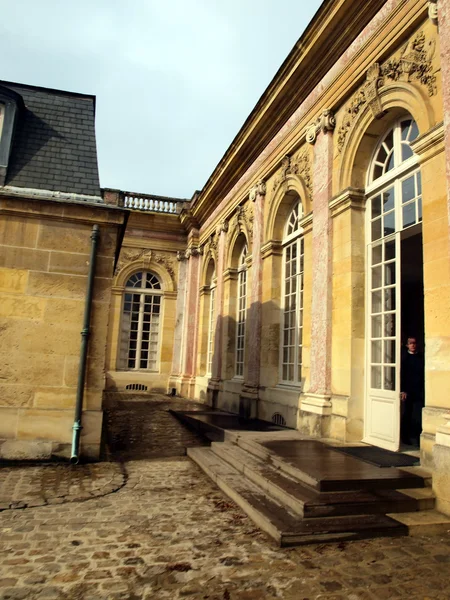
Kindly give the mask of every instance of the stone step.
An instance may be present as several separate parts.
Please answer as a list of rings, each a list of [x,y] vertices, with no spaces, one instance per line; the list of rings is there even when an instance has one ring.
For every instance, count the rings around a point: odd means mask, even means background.
[[[399,468],[379,468],[355,458],[335,451],[330,447],[318,441],[310,440],[257,441],[241,437],[236,441],[239,447],[259,458],[300,482],[320,492],[330,492],[360,490],[395,490],[425,487],[426,483],[423,477]]]
[[[434,496],[429,488],[414,490],[405,490],[405,494],[395,490],[385,490],[338,492],[319,492],[309,487],[272,466],[268,462],[251,454],[234,444],[228,442],[211,444],[212,451],[255,484],[271,497],[285,506],[301,517],[310,518],[329,516],[341,516],[363,514],[382,514],[398,512],[409,512],[434,508]]]
[[[382,536],[394,536],[407,535],[409,529],[403,524],[383,515],[357,515],[308,519],[302,519],[292,511],[270,497],[260,488],[249,480],[221,458],[211,448],[188,448],[188,455],[218,486],[229,498],[239,505],[258,527],[267,533],[281,546],[287,546],[318,542],[359,539]]]

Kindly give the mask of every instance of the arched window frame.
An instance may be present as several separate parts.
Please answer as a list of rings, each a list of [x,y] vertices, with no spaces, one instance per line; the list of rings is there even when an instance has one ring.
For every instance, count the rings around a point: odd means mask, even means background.
[[[367,286],[368,310],[366,327],[368,344],[367,351],[369,362],[370,381],[368,388],[386,391],[395,390],[398,379],[397,365],[398,361],[398,346],[400,334],[400,320],[398,319],[399,297],[398,283],[400,279],[400,244],[398,232],[418,224],[422,221],[422,197],[421,176],[418,158],[413,152],[409,144],[420,134],[412,116],[402,118],[395,122],[377,145],[369,165],[366,192],[367,199],[366,210],[366,241],[369,248]],[[382,161],[377,160],[383,147],[388,139],[392,139],[393,164],[390,169],[376,177],[375,167]],[[402,142],[402,128],[409,121],[414,129],[414,134]]]
[[[292,207],[286,222],[282,244],[283,248],[282,312],[280,348],[280,383],[297,386],[301,385],[302,365],[303,321],[303,300],[304,246],[303,230],[300,226],[300,221],[303,215],[301,202],[299,199]]]
[[[130,275],[124,287],[121,321],[119,352],[119,369],[130,371],[137,371],[158,372],[160,363],[159,359],[160,349],[161,325],[163,302],[163,291],[159,277],[150,271],[139,270]]]
[[[245,243],[239,256],[238,265],[238,286],[237,303],[236,326],[236,340],[235,363],[235,377],[243,378],[244,373],[245,351],[245,333],[246,325],[247,303],[247,268],[246,259],[248,252],[248,248],[247,243]]]

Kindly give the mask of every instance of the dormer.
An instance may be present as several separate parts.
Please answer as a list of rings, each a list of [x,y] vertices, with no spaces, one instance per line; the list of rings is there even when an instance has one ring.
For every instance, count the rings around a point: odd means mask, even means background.
[[[17,93],[5,87],[0,85],[0,186],[4,186],[5,182],[12,145],[14,129],[17,121],[19,111],[24,105],[22,97]]]

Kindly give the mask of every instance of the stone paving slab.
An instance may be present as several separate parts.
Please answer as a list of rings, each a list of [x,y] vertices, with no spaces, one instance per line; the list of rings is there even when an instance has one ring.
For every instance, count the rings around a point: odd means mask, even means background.
[[[0,466],[0,511],[30,507],[81,501],[115,492],[125,484],[125,473],[120,463],[103,462],[105,463],[79,465],[55,464],[16,466]]]

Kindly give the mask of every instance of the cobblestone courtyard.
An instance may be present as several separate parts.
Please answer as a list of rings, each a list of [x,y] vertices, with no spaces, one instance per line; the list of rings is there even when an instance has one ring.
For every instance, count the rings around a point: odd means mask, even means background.
[[[153,434],[149,430],[133,444],[134,460],[123,435],[111,452],[111,460],[126,459],[121,466],[124,482],[102,497],[68,497],[43,506],[9,509],[0,512],[0,598],[15,600],[30,598],[75,600],[79,599],[148,600],[192,598],[214,600],[286,599],[293,600],[368,600],[398,598],[413,600],[448,600],[450,596],[450,535],[373,540],[335,544],[319,544],[292,549],[280,549],[254,528],[253,523],[222,495],[200,470],[183,455],[184,445],[199,442],[167,412],[168,400],[162,398],[135,403],[142,431],[147,420],[152,422]],[[116,432],[132,428],[133,406],[125,401],[108,415],[110,441],[114,442]],[[102,482],[119,481],[115,461],[95,467],[107,473]],[[35,467],[22,467],[19,476],[23,486]],[[165,452],[172,455],[156,457],[158,443]],[[2,483],[9,469],[0,467]],[[48,469],[50,481],[52,465],[38,469]]]

